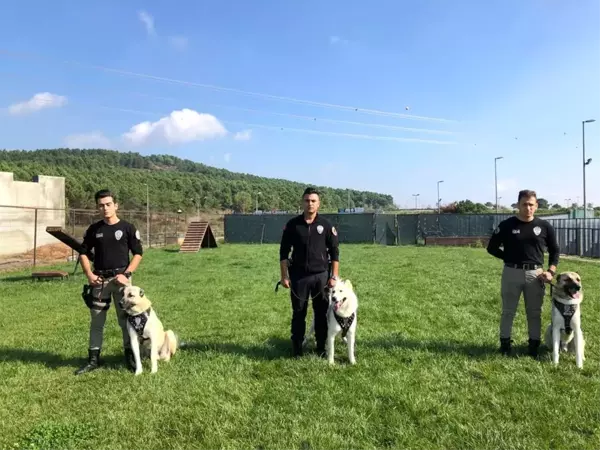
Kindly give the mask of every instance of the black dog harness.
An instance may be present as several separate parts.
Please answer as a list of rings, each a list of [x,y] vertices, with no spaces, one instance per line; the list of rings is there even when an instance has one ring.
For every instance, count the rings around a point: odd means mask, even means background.
[[[571,335],[572,329],[570,325],[571,319],[576,312],[578,306],[577,304],[569,305],[564,304],[553,300],[553,305],[557,308],[564,320],[565,324],[565,332]]]
[[[340,326],[342,329],[342,337],[346,336],[349,329],[353,322],[355,317],[355,313],[352,313],[352,315],[348,317],[342,317],[338,315],[334,312],[334,316],[337,322]]]
[[[151,308],[149,308],[141,314],[133,316],[132,315],[128,315],[127,319],[129,323],[134,329],[138,335],[142,339],[150,339],[143,337],[143,333],[151,311]]]

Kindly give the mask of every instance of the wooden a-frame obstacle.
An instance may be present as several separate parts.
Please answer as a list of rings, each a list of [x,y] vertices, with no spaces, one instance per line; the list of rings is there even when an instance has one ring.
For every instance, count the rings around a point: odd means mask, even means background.
[[[202,248],[217,248],[217,243],[209,223],[206,221],[193,221],[189,223],[182,245],[181,245],[179,252],[185,253],[198,252]]]

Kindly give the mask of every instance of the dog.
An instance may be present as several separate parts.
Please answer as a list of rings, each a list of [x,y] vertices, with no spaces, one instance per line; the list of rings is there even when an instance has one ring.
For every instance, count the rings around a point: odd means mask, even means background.
[[[334,342],[337,335],[342,333],[342,339],[347,345],[349,362],[353,365],[356,364],[355,353],[355,339],[357,324],[357,319],[358,299],[350,280],[338,280],[333,288],[326,287],[325,292],[329,305],[327,313],[327,320],[326,357],[329,364],[334,364]],[[308,343],[309,337],[313,335],[315,326],[313,318],[309,331],[304,340],[303,347]]]
[[[151,302],[145,294],[143,289],[137,286],[130,285],[123,287],[123,297],[119,304],[127,316],[127,327],[136,364],[135,375],[140,375],[142,371],[140,345],[145,357],[149,355],[151,360],[151,373],[156,373],[158,369],[158,360],[169,361],[177,351],[178,345],[177,337],[172,330],[164,330],[163,325],[152,307]]]
[[[552,350],[552,361],[556,366],[559,361],[559,350],[575,353],[577,368],[583,368],[585,342],[581,327],[581,304],[583,300],[583,295],[581,278],[577,272],[563,272],[558,275],[556,283],[552,290],[552,301],[551,322],[546,330],[545,337],[546,346]]]

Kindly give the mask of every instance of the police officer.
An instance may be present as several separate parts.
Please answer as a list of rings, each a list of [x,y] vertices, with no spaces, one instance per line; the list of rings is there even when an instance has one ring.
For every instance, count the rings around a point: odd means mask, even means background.
[[[337,231],[327,219],[319,215],[320,197],[316,189],[308,187],[303,194],[303,213],[289,220],[284,227],[280,245],[280,259],[281,285],[286,288],[291,288],[292,317],[291,326],[291,335],[293,356],[303,356],[302,345],[306,329],[306,318],[309,295],[312,299],[315,324],[315,334],[317,346],[317,353],[324,357],[327,332],[327,319],[328,303],[324,294],[325,286],[333,287],[338,279],[339,261],[339,253]],[[291,262],[288,255],[293,247]]]
[[[79,375],[97,369],[99,365],[99,357],[103,341],[103,333],[107,312],[110,306],[111,296],[114,303],[118,320],[122,333],[126,364],[129,370],[135,371],[135,363],[127,329],[127,320],[125,312],[118,305],[123,296],[121,287],[131,283],[131,276],[141,261],[143,252],[140,234],[134,225],[117,217],[118,204],[115,196],[110,190],[100,190],[95,195],[96,204],[103,215],[103,219],[89,226],[84,235],[80,257],[82,267],[88,279],[89,285],[84,286],[83,296],[91,315],[89,339],[88,362],[75,372]],[[93,249],[93,270],[91,269],[90,258]],[[129,251],[134,255],[130,262]]]
[[[559,260],[559,248],[553,226],[549,222],[533,216],[538,206],[536,191],[522,190],[518,196],[518,214],[501,222],[494,231],[489,241],[487,249],[488,253],[504,261],[501,283],[502,309],[500,324],[500,350],[502,354],[509,355],[511,351],[511,331],[521,293],[523,292],[528,326],[529,342],[528,352],[531,357],[537,358],[541,335],[541,313],[546,283],[552,282]],[[548,268],[544,270],[544,248],[549,252]]]

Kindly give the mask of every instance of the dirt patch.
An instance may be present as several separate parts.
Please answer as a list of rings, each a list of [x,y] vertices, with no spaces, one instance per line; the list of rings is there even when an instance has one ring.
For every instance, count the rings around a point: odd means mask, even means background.
[[[64,262],[70,260],[72,253],[72,249],[63,243],[62,242],[54,244],[49,244],[37,247],[36,254],[36,265],[42,265],[60,262]],[[0,271],[8,271],[23,268],[32,267],[34,259],[34,251],[32,250],[21,254],[5,255],[0,257]]]

